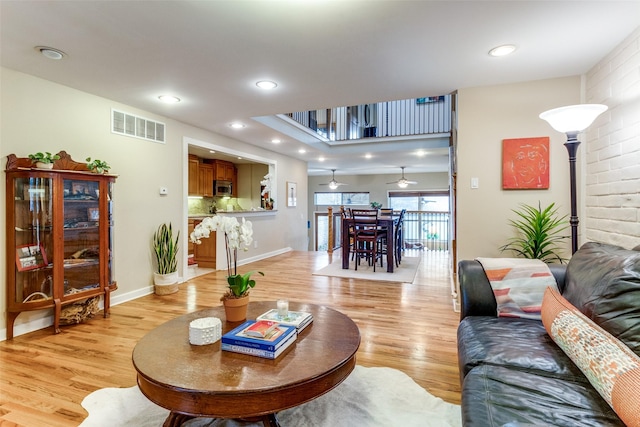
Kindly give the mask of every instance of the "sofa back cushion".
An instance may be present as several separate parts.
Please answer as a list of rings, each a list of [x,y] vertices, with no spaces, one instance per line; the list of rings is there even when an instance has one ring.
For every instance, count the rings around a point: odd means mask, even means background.
[[[595,323],[625,343],[631,350],[640,356],[640,252],[600,243],[591,242],[583,245],[573,256],[568,264],[563,295],[569,302]]]

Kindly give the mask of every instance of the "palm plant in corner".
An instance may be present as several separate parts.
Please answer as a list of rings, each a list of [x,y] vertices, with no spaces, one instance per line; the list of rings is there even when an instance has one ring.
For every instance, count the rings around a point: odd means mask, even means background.
[[[196,244],[200,244],[202,238],[209,238],[211,231],[219,231],[224,233],[227,268],[227,280],[228,286],[227,290],[220,299],[224,305],[227,320],[232,322],[245,320],[249,301],[249,292],[256,285],[256,281],[250,278],[252,274],[257,273],[264,276],[264,272],[252,271],[242,274],[237,274],[237,256],[238,248],[247,251],[253,239],[252,223],[242,218],[242,224],[235,217],[223,215],[215,215],[203,219],[194,229],[190,236],[190,240]]]
[[[547,263],[559,262],[564,263],[565,259],[561,257],[559,243],[571,236],[560,234],[569,227],[566,214],[558,219],[557,209],[553,202],[543,210],[539,204],[537,208],[521,203],[521,210],[511,210],[518,215],[520,219],[508,221],[516,230],[518,236],[510,239],[504,246],[500,247],[501,251],[511,250],[521,257],[533,259],[539,259]]]

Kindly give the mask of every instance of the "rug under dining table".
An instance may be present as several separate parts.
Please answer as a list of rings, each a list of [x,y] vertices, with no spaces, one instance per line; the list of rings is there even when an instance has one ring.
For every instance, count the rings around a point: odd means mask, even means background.
[[[329,265],[314,272],[313,275],[317,275],[334,277],[380,281],[385,281],[407,283],[412,283],[415,277],[421,261],[421,257],[403,257],[400,266],[394,268],[394,272],[390,273],[386,271],[386,264],[383,268],[378,264],[374,273],[373,267],[363,260],[356,271],[354,267],[355,261],[350,261],[349,265],[349,269],[342,269],[342,261],[340,257],[336,257]]]

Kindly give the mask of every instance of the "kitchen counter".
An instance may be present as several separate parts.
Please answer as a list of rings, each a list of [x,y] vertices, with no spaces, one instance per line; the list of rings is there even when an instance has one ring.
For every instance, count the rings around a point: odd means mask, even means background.
[[[277,210],[235,210],[233,211],[219,211],[215,214],[188,214],[189,218],[197,219],[201,219],[206,217],[210,217],[214,215],[221,215],[242,216],[246,217],[265,216],[271,216],[276,214]]]

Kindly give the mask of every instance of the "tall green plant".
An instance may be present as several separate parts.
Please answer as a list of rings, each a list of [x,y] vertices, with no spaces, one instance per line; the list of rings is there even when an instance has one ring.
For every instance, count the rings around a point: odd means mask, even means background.
[[[558,218],[557,209],[552,202],[544,211],[539,204],[538,208],[521,203],[521,210],[511,210],[521,218],[508,221],[518,231],[518,236],[509,240],[507,244],[501,247],[501,251],[511,250],[523,258],[539,259],[547,263],[556,262],[564,263],[565,259],[560,256],[558,252],[561,248],[557,245],[569,236],[560,234],[568,227],[567,215]]]
[[[178,244],[180,232],[177,232],[175,240],[173,238],[173,232],[171,222],[168,226],[162,223],[154,234],[153,243],[157,264],[157,273],[162,274],[172,273],[177,271],[177,262]]]

